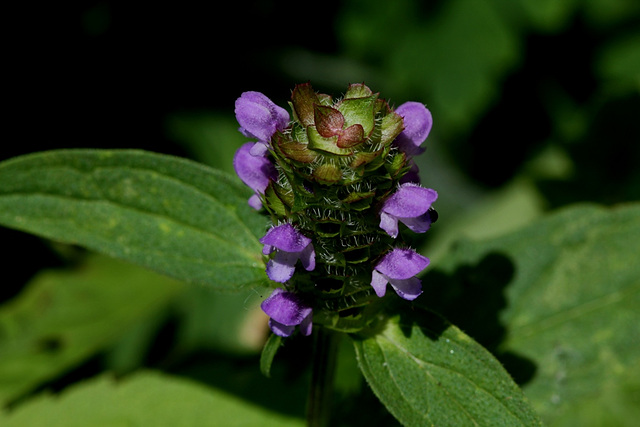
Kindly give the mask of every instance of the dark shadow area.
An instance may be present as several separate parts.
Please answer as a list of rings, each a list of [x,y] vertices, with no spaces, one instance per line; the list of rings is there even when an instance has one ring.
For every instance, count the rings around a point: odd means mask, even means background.
[[[453,144],[452,157],[460,163],[472,179],[489,187],[499,187],[514,177],[522,166],[543,143],[554,134],[554,119],[549,104],[556,100],[549,97],[559,91],[579,104],[587,103],[597,88],[597,81],[592,71],[592,63],[599,40],[582,19],[576,16],[561,33],[546,34],[532,33],[523,38],[522,62],[501,84],[499,97],[492,108],[488,109],[468,135],[461,135],[459,140]]]
[[[536,367],[532,361],[513,353],[500,351],[499,347],[505,337],[506,329],[499,319],[500,312],[506,307],[507,303],[504,292],[514,276],[515,268],[509,257],[499,253],[493,252],[485,255],[477,264],[460,266],[453,274],[446,274],[439,270],[433,270],[424,277],[425,293],[416,301],[416,305],[435,311],[466,333],[492,353],[501,362],[517,383],[521,385],[529,381],[535,373]],[[436,318],[432,324],[439,325]],[[441,325],[446,327],[446,322],[442,321]],[[428,330],[424,333],[431,337]]]
[[[539,187],[550,204],[554,208],[573,203],[590,201],[606,204],[612,204],[639,199],[640,193],[640,139],[640,95],[636,93],[612,98],[600,104],[590,112],[589,123],[585,137],[577,141],[566,141],[565,147],[573,161],[574,170],[572,176],[565,180],[548,180],[538,182]]]
[[[75,247],[67,246],[68,251],[63,254],[53,248],[50,242],[45,239],[21,231],[0,227],[0,262],[3,268],[3,282],[0,288],[0,304],[15,297],[34,276],[42,270],[67,267],[74,267],[75,263],[84,251]],[[73,253],[77,249],[77,253]]]
[[[386,408],[375,395],[369,386],[363,382],[360,392],[348,399],[341,399],[336,406],[335,404],[332,426],[348,427],[361,425],[371,427],[396,427],[401,425]]]
[[[270,378],[265,377],[260,371],[258,358],[254,356],[243,357],[208,351],[194,352],[166,370],[171,374],[186,377],[234,395],[244,400],[283,414],[304,418],[309,384],[312,355],[311,346],[313,340],[298,335],[291,338],[279,349],[272,366]]]

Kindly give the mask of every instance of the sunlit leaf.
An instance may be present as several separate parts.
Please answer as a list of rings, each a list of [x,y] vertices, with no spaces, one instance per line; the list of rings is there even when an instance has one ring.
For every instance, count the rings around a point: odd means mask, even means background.
[[[412,314],[392,318],[378,330],[367,336],[354,338],[354,343],[360,367],[372,389],[393,415],[402,423],[409,426],[442,425],[540,425],[538,420],[520,390],[497,360],[487,351],[457,328],[431,312],[417,310]]]
[[[258,239],[264,230],[265,220],[246,205],[250,192],[233,176],[181,158],[133,150],[59,150],[14,158],[0,164],[0,224],[63,242],[76,244],[147,267],[179,279],[229,289],[262,283],[266,280]]]

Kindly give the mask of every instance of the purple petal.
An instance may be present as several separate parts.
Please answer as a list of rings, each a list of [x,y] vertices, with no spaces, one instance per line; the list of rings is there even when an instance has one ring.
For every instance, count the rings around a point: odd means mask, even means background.
[[[429,214],[427,213],[422,215],[414,218],[405,218],[399,217],[398,220],[402,222],[411,230],[416,233],[423,233],[429,230],[432,222]]]
[[[279,336],[284,337],[288,337],[295,331],[295,326],[287,326],[280,323],[271,318],[269,321],[269,326],[273,333]]]
[[[255,193],[248,199],[248,203],[250,207],[254,208],[255,210],[259,210],[263,207],[262,202],[258,194],[256,193]]]
[[[381,210],[396,217],[409,218],[417,217],[425,214],[437,198],[437,191],[422,187],[412,183],[405,183],[400,186],[397,191],[386,200]]]
[[[432,116],[429,110],[423,104],[416,102],[407,102],[394,109],[396,113],[403,117],[404,130],[394,141],[401,151],[409,155],[417,155],[425,150],[419,146],[425,141],[429,134],[432,127]]]
[[[280,283],[284,283],[292,277],[295,271],[295,264],[298,258],[298,254],[289,252],[278,251],[274,257],[267,263],[266,272],[267,276],[272,280]]]
[[[274,166],[267,157],[260,157],[251,155],[250,152],[255,143],[248,142],[242,145],[236,152],[234,156],[233,163],[234,169],[241,180],[249,187],[255,191],[263,193],[268,185],[269,181],[277,179],[277,172]]]
[[[380,222],[379,226],[391,236],[391,237],[396,238],[398,234],[398,220],[394,215],[390,215],[383,211],[380,216]]]
[[[414,300],[422,293],[422,289],[421,280],[415,277],[412,277],[407,279],[402,280],[398,279],[391,279],[389,282],[396,292],[400,297],[406,300]]]
[[[309,271],[313,271],[315,268],[315,251],[313,245],[309,243],[299,254],[299,258],[305,270]]]
[[[253,156],[261,156],[263,157],[267,155],[268,151],[268,147],[267,143],[259,142],[254,144],[249,153]]]
[[[264,245],[263,248],[262,253],[263,255],[267,255],[271,254],[274,250],[276,250],[273,246],[269,245]]]
[[[306,318],[311,316],[312,312],[312,308],[303,303],[301,299],[295,294],[279,288],[274,290],[272,294],[267,299],[262,302],[261,307],[264,312],[275,321],[286,326],[293,326],[301,324]]]
[[[313,323],[312,322],[312,315],[311,313],[299,324],[300,331],[303,335],[308,336],[311,334],[312,330]]]
[[[382,274],[375,270],[373,270],[372,274],[372,278],[371,285],[375,292],[378,297],[383,297],[386,292],[386,287],[389,280],[386,276]]]
[[[302,251],[311,243],[311,239],[305,236],[294,228],[291,224],[286,223],[279,226],[274,227],[269,230],[265,236],[260,239],[261,243],[270,245],[282,251],[297,253]]]
[[[429,259],[409,249],[394,248],[393,250],[387,253],[375,267],[375,270],[387,276],[391,279],[409,279],[417,274],[429,265]]]
[[[235,105],[235,112],[237,120],[241,127],[240,130],[245,136],[252,137],[264,142],[269,141],[274,133],[278,130],[282,130],[287,126],[289,119],[289,115],[287,111],[278,106],[262,93],[253,91],[242,93],[241,97],[236,100]]]

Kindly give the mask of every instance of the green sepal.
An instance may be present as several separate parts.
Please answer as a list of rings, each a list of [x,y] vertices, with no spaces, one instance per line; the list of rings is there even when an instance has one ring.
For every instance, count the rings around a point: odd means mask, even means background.
[[[377,151],[371,152],[367,152],[363,151],[358,153],[354,155],[353,159],[349,166],[353,169],[357,169],[366,165],[372,162],[377,158],[379,158],[386,150],[382,149]],[[374,168],[375,169],[381,165],[384,159],[380,159],[379,165]]]
[[[320,221],[315,221],[315,232],[321,237],[335,237],[340,235],[342,231],[342,222],[335,220],[324,220]]]
[[[350,247],[343,251],[342,252],[345,257],[346,262],[351,264],[355,264],[362,263],[370,259],[370,245],[363,245],[365,246],[354,247]]]
[[[353,154],[353,149],[341,148],[337,146],[338,136],[335,136],[327,138],[323,137],[318,131],[315,126],[307,126],[307,134],[309,142],[308,145],[311,149],[339,156],[349,156]]]
[[[386,146],[387,146],[403,131],[404,127],[403,120],[401,116],[394,112],[386,115],[382,118],[381,126],[380,124],[381,133],[380,142]]]
[[[350,84],[346,92],[344,97],[345,99],[354,98],[360,98],[369,97],[373,95],[372,90],[364,84],[359,83],[357,84]]]
[[[375,191],[369,191],[367,192],[353,192],[343,199],[342,198],[342,202],[348,204],[351,209],[356,210],[363,210],[367,208],[371,205],[372,200],[375,195]]]
[[[341,168],[333,164],[328,163],[318,166],[313,172],[313,177],[318,183],[329,185],[336,184],[341,181],[342,177],[342,173]]]
[[[318,97],[312,87],[309,83],[296,85],[292,93],[292,109],[295,114],[295,118],[305,127],[314,124],[314,105],[319,103]]]
[[[405,153],[398,151],[391,157],[390,162],[385,163],[385,166],[391,177],[395,178],[400,175],[404,175],[408,169],[407,160]]]
[[[270,182],[265,191],[264,198],[266,202],[265,206],[269,211],[278,216],[283,217],[287,216],[288,210],[284,202],[280,197],[278,193],[274,188],[276,184]]]
[[[331,96],[327,94],[317,93],[319,94],[316,94],[319,104],[319,105],[326,106],[330,106],[333,104],[333,100]]]
[[[335,107],[341,112],[344,117],[344,126],[348,127],[352,125],[358,124],[363,127],[364,135],[368,137],[374,129],[375,121],[375,108],[377,97],[377,95],[373,95],[365,98],[352,98],[344,99]]]
[[[283,157],[304,164],[314,163],[319,154],[309,149],[308,145],[299,142],[291,141],[287,141],[278,138],[274,141],[276,142],[275,147]]]

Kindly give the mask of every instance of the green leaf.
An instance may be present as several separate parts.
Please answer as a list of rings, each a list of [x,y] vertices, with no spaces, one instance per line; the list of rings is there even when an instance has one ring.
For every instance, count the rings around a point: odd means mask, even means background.
[[[102,256],[94,255],[87,258],[77,269],[44,271],[37,275],[17,297],[0,307],[0,401],[2,405],[20,396],[46,381],[52,380],[79,363],[105,349],[133,327],[164,307],[185,288],[181,283],[129,264]]]
[[[406,426],[438,425],[539,425],[538,420],[520,390],[500,364],[490,353],[458,329],[432,312],[416,310],[413,314],[393,317],[378,330],[367,336],[354,338],[354,344],[360,368],[374,392],[396,418]]]
[[[265,344],[261,355],[260,362],[260,370],[266,377],[270,377],[271,366],[274,358],[276,354],[282,343],[282,339],[279,335],[271,334],[269,338]]]
[[[522,386],[525,393],[544,421],[550,425],[576,425],[575,412],[583,413],[587,402],[590,423],[578,425],[597,425],[599,419],[619,420],[620,425],[635,425],[637,418],[620,415],[640,406],[640,371],[637,367],[640,352],[640,264],[637,259],[640,252],[640,203],[610,209],[594,206],[576,206],[559,211],[524,228],[487,241],[459,244],[423,281],[425,288],[424,303],[442,314],[496,354]],[[625,396],[624,400],[614,396]]]
[[[75,244],[141,265],[182,280],[210,285],[224,289],[230,289],[263,283],[266,279],[258,240],[265,228],[265,220],[246,205],[250,191],[232,176],[185,159],[136,150],[61,150],[33,154],[8,160],[0,164],[0,224],[63,242]]]
[[[11,413],[0,414],[0,424],[6,427],[39,426],[58,427],[113,426],[151,426],[155,427],[206,426],[223,426],[228,427],[251,426],[277,427],[286,426],[304,426],[304,420],[274,412],[242,400],[234,396],[192,381],[153,372],[141,372],[119,383],[108,376],[102,376],[71,387],[58,398],[41,396],[26,403]]]

